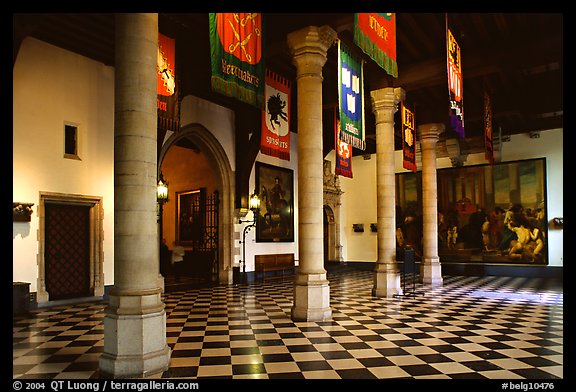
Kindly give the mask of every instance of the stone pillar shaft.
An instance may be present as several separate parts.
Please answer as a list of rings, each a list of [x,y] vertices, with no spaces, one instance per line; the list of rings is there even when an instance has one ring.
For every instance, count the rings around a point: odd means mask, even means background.
[[[421,266],[421,275],[423,283],[434,285],[440,285],[443,283],[439,258],[438,253],[438,225],[437,202],[437,167],[436,160],[437,156],[436,149],[439,136],[444,130],[444,124],[425,124],[418,127],[419,137],[421,147],[422,163],[422,194],[423,216],[423,258]]]
[[[104,320],[104,351],[100,359],[101,374],[119,378],[141,378],[158,376],[169,367],[170,350],[166,342],[166,317],[160,289],[157,285],[159,259],[159,242],[156,217],[157,130],[156,107],[156,68],[158,41],[158,14],[133,14],[125,13],[116,15],[115,34],[115,124],[114,169],[115,201],[114,254],[114,286],[110,292],[110,299]]]
[[[329,296],[329,287],[324,267],[323,240],[323,155],[322,120],[322,68],[326,61],[327,50],[336,39],[336,33],[328,26],[319,27],[312,26],[290,33],[287,38],[297,72],[298,149],[298,223],[299,265],[294,284],[294,305],[292,309],[292,318],[296,320],[321,321],[331,318],[331,312]]]
[[[395,169],[394,134],[394,115],[398,108],[398,103],[404,99],[406,93],[400,88],[384,88],[371,92],[372,106],[376,119],[376,165],[377,187],[377,263],[375,268],[373,294],[375,296],[384,296],[388,297],[398,294],[402,294],[396,259],[396,220]]]

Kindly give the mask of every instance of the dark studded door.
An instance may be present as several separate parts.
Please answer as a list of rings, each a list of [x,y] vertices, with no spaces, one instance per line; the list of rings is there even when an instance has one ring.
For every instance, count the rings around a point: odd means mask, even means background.
[[[90,206],[46,203],[45,208],[45,275],[46,287],[50,300],[56,300],[91,296],[89,272],[90,261],[89,252],[89,218]]]

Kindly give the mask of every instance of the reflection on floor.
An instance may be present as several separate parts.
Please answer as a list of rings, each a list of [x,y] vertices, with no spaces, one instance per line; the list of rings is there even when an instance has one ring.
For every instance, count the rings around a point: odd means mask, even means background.
[[[226,379],[260,378],[265,379],[369,379],[416,378],[473,379],[563,379],[563,288],[560,282],[529,278],[444,276],[444,285],[437,288],[417,284],[417,295],[386,299],[371,296],[373,276],[371,271],[340,269],[328,273],[331,292],[332,320],[323,322],[295,322],[290,319],[293,284],[290,279],[274,282],[195,288],[164,293],[167,316],[167,341],[172,349],[170,368],[163,374],[163,378]],[[13,316],[13,378],[69,378],[98,378],[98,360],[103,350],[103,333],[104,301],[36,310],[25,316]]]

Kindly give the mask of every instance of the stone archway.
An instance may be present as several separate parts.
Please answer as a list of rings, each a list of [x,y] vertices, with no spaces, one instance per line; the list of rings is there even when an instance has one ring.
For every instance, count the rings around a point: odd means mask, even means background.
[[[224,149],[220,143],[212,133],[202,125],[197,123],[192,123],[185,126],[165,140],[159,154],[158,167],[159,172],[163,160],[166,153],[171,146],[183,139],[188,139],[200,148],[210,162],[210,165],[215,176],[216,187],[220,196],[220,208],[218,216],[218,230],[220,234],[218,241],[218,281],[222,284],[228,284],[232,283],[233,277],[233,271],[232,267],[233,261],[232,253],[233,243],[234,179],[234,177],[229,160]]]

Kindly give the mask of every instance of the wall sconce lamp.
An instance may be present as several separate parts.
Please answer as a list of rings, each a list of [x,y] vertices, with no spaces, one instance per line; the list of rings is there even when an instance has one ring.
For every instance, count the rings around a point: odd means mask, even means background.
[[[157,222],[160,223],[160,236],[162,236],[162,224],[163,206],[168,200],[168,182],[164,178],[162,172],[160,172],[160,176],[157,185]]]
[[[255,213],[257,213],[259,211],[260,207],[260,200],[256,192],[252,194],[249,201],[249,208]]]
[[[243,252],[241,261],[242,267],[242,274],[243,280],[245,283],[246,274],[245,276],[246,260],[245,249],[246,237],[247,233],[254,227],[256,227],[258,219],[260,207],[260,200],[258,195],[255,191],[251,196],[249,202],[249,209],[253,212],[253,216],[251,220],[240,220],[239,223],[249,223],[243,230],[242,243]]]
[[[168,183],[164,178],[162,173],[161,171],[157,186],[157,199],[160,204],[167,202],[168,198]]]

